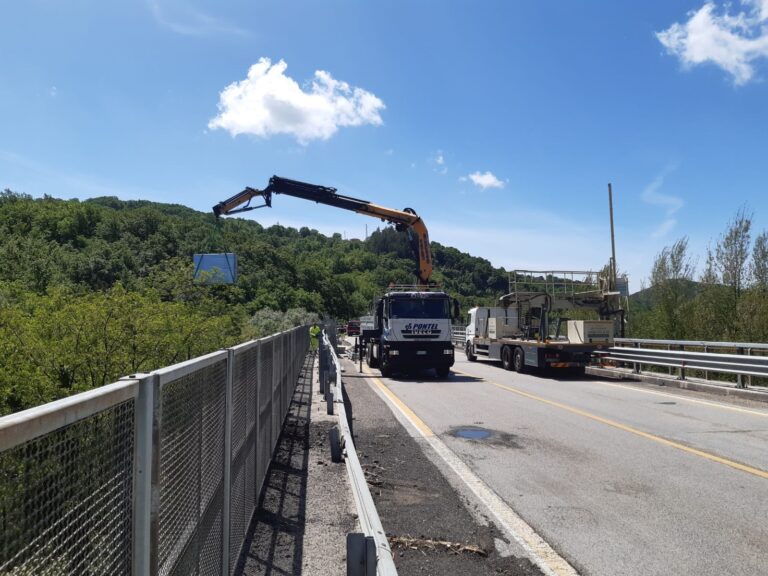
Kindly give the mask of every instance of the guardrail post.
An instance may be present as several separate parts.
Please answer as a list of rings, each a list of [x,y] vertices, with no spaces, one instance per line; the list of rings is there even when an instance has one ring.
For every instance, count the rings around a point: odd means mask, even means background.
[[[377,567],[376,546],[374,538],[361,533],[351,533],[347,535],[347,576],[375,576]]]
[[[708,370],[704,370],[704,378],[705,380],[709,380],[708,375],[709,371]],[[703,352],[706,353],[708,353],[708,345],[706,344],[704,344],[703,348]]]
[[[633,363],[633,372],[636,374],[640,374],[641,370],[641,366],[640,363],[634,362]],[[634,348],[639,348],[640,345],[638,341],[634,343]]]
[[[231,505],[231,455],[232,433],[232,396],[235,354],[233,349],[228,349],[225,394],[224,439],[223,486],[222,534],[221,574],[225,576],[229,574],[230,551]]]
[[[328,398],[332,396],[333,380],[333,372],[334,368],[333,363],[333,357],[331,353],[331,345],[329,344],[325,350],[324,386],[324,399],[328,402]]]
[[[319,392],[325,395],[325,367],[327,364],[327,360],[325,344],[321,333],[318,337],[318,365],[319,387]]]
[[[668,375],[672,375],[673,370],[672,366],[668,366]],[[667,347],[667,351],[671,351],[672,348],[670,344],[668,344]]]
[[[737,380],[736,387],[739,388],[744,388],[746,387],[743,382],[743,378],[741,374],[737,374]],[[738,355],[743,355],[744,353],[744,349],[738,346],[736,350]]]
[[[134,493],[133,510],[133,575],[138,576],[154,575],[158,573],[158,514],[159,492],[159,453],[160,411],[159,379],[158,375],[141,374],[126,379],[139,379],[137,400],[136,400],[134,441],[135,459],[133,486]]]
[[[681,365],[679,371],[679,379],[681,380],[685,380],[686,378],[685,365],[685,360],[681,360]],[[685,350],[685,346],[683,345],[679,345],[678,348],[681,352]]]
[[[330,380],[330,368],[332,360],[330,351],[332,346],[328,342],[323,349],[323,356],[324,360],[323,363],[322,382],[323,380],[322,390],[324,397],[326,400],[329,392]]]
[[[329,362],[328,381],[326,387],[326,395],[325,397],[327,405],[327,415],[334,415],[334,407],[335,395],[337,391],[337,371],[335,363]]]
[[[752,375],[750,374],[748,375],[747,376],[747,386],[752,386]],[[751,356],[751,348],[747,348],[746,351],[747,356]]]

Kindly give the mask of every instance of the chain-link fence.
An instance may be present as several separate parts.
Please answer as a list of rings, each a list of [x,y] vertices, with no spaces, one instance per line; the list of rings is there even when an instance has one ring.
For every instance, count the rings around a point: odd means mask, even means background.
[[[129,575],[228,575],[234,571],[309,343],[308,329],[303,327],[145,374],[0,419],[0,576]]]

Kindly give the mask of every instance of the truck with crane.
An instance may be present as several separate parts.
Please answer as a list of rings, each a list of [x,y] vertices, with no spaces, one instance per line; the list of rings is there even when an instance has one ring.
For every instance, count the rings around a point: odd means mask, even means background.
[[[610,273],[606,277],[592,272],[572,271],[534,271],[516,270],[510,274],[510,292],[500,298],[500,307],[476,307],[469,310],[464,345],[467,360],[476,361],[479,357],[501,361],[503,369],[523,372],[529,369],[567,368],[582,371],[590,363],[593,352],[611,346],[617,329],[623,333],[624,311],[621,305],[622,292],[616,289],[617,283]],[[589,310],[596,319],[571,319],[568,314],[584,316],[583,310]]]
[[[273,176],[265,189],[246,187],[243,191],[213,207],[215,216],[230,215],[264,207],[271,207],[273,195],[282,194],[295,197],[377,218],[394,224],[396,229],[407,233],[417,264],[415,285],[407,287],[392,287],[374,304],[373,325],[364,327],[360,344],[367,352],[369,366],[378,367],[385,378],[396,371],[407,371],[421,369],[434,369],[439,377],[447,377],[454,362],[454,350],[451,341],[451,317],[458,317],[458,303],[430,282],[433,266],[432,257],[427,228],[420,216],[411,208],[400,210],[384,207],[371,202],[339,194],[334,188]],[[251,206],[251,200],[259,196],[264,204]]]

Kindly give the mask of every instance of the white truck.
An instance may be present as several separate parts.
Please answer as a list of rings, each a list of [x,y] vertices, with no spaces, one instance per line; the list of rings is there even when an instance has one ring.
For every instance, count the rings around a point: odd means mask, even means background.
[[[407,372],[424,369],[434,369],[438,377],[447,377],[454,362],[454,350],[451,340],[451,316],[458,316],[458,304],[443,291],[409,290],[391,290],[376,302],[372,329],[363,329],[362,337],[367,347],[366,354],[368,366],[379,369],[383,377],[388,377],[395,372]]]
[[[617,318],[623,324],[623,311],[619,305],[620,294],[600,288],[600,282],[590,280],[595,277],[589,272],[548,272],[514,271],[515,282],[510,281],[510,293],[500,298],[501,307],[476,307],[469,310],[464,347],[467,359],[474,362],[480,357],[501,361],[505,369],[523,372],[529,369],[569,368],[581,371],[589,364],[595,351],[612,346]],[[574,320],[567,316],[568,310],[594,309],[602,319],[586,320]],[[586,280],[573,280],[573,274],[585,275]]]

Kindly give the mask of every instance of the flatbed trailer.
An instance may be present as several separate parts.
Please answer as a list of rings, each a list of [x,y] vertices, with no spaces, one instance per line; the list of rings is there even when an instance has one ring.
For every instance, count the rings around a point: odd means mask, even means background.
[[[568,368],[578,370],[582,370],[591,362],[593,353],[606,347],[601,344],[576,344],[565,341],[536,341],[507,338],[498,339],[482,338],[474,338],[471,343],[467,343],[465,350],[470,361],[474,361],[478,358],[486,358],[503,362],[502,366],[507,370],[514,370],[518,372],[524,372],[529,369],[559,369]]]
[[[522,372],[528,369],[571,369],[582,370],[591,363],[593,354],[612,345],[615,329],[615,315],[619,315],[623,324],[623,311],[619,305],[618,293],[608,290],[596,275],[590,272],[556,271],[543,272],[515,271],[510,277],[510,293],[499,298],[501,306],[492,307],[480,306],[469,309],[464,348],[467,357],[471,362],[480,357],[501,361],[504,369]],[[579,320],[569,318],[570,310],[589,310],[601,319]]]

